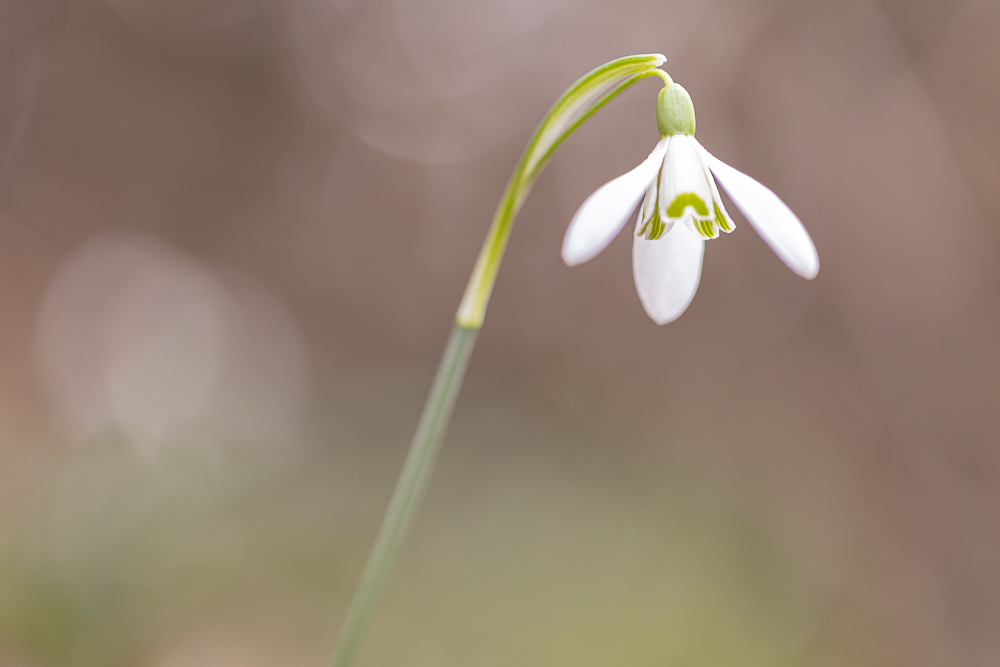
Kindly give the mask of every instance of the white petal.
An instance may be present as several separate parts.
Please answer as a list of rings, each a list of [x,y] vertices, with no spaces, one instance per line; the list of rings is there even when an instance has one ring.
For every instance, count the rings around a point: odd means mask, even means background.
[[[659,240],[650,241],[637,237],[633,239],[633,275],[640,301],[648,315],[658,324],[666,324],[678,318],[687,308],[694,296],[700,280],[705,241],[700,236],[690,231],[683,225],[676,225]]]
[[[701,148],[704,157],[709,167],[728,194],[757,232],[786,265],[799,275],[808,279],[815,278],[819,269],[819,260],[814,244],[796,215],[772,191],[749,176],[726,164]]]
[[[735,228],[735,224],[727,210],[721,197],[715,179],[707,164],[703,164],[711,189],[714,206],[717,206],[722,215],[729,227],[728,231],[716,223],[719,229],[727,233],[731,233]]]
[[[602,186],[587,199],[574,216],[567,230],[562,247],[562,257],[567,265],[573,266],[591,259],[604,249],[625,224],[649,185],[654,181],[667,148],[668,138],[661,140],[644,162],[634,169]]]
[[[657,185],[654,178],[647,188],[641,208],[639,210],[639,216],[637,222],[637,233],[640,226],[647,220],[653,216],[657,203]]]
[[[639,208],[636,223],[636,235],[642,236],[648,238],[650,230],[644,230],[646,223],[650,221],[653,216],[656,215],[660,229],[659,234],[660,237],[669,232],[673,225],[673,221],[667,220],[665,221],[657,215],[657,203],[658,193],[657,180],[653,180],[648,187],[642,203]]]

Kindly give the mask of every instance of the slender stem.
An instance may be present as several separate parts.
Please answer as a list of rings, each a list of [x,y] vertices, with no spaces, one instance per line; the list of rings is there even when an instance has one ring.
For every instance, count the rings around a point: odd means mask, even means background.
[[[384,587],[426,488],[475,342],[477,331],[455,324],[449,339],[398,482],[340,634],[330,665],[334,667],[347,667],[353,662],[372,617],[377,602]]]
[[[343,626],[330,663],[330,667],[350,667],[359,650],[379,598],[420,504],[449,421],[479,329],[482,324],[500,263],[516,216],[532,185],[558,146],[588,118],[630,86],[647,76],[659,76],[667,83],[670,77],[656,68],[666,60],[661,54],[623,57],[597,68],[574,83],[556,102],[543,119],[530,140],[507,184],[456,315],[456,320],[396,487]]]

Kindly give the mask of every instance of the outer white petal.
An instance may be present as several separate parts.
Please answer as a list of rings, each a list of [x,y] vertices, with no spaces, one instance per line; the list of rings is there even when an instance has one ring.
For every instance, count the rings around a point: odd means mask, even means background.
[[[799,275],[808,279],[815,278],[819,269],[819,260],[814,244],[800,221],[787,205],[772,191],[749,176],[717,159],[699,145],[709,167],[728,194],[757,232],[786,265]]]
[[[668,138],[661,139],[647,159],[636,168],[602,186],[585,201],[574,216],[567,230],[562,247],[562,257],[567,265],[573,266],[591,259],[604,249],[623,227],[648,187],[655,179],[667,148]]]
[[[646,312],[657,324],[666,324],[678,318],[687,308],[694,296],[700,280],[705,241],[702,237],[692,232],[684,225],[676,225],[659,240],[650,241],[637,237],[633,239],[633,275],[639,297]]]

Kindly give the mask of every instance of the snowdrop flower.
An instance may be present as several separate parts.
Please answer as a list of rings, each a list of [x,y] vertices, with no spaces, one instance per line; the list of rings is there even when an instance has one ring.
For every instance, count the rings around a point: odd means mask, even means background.
[[[574,266],[595,257],[618,234],[641,199],[633,244],[633,275],[638,295],[647,314],[660,325],[677,319],[691,302],[700,280],[705,241],[733,231],[734,224],[725,207],[716,184],[716,178],[752,226],[784,263],[800,276],[810,280],[818,274],[819,262],[813,242],[797,217],[770,189],[713,156],[695,138],[695,117],[692,99],[683,87],[670,81],[659,93],[656,118],[661,139],[647,159],[636,168],[601,187],[584,202],[571,221],[563,243],[562,256],[567,265]]]

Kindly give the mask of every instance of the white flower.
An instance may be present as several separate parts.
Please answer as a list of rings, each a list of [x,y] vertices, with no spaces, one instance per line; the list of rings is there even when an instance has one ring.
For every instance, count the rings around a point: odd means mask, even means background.
[[[562,248],[562,258],[571,267],[595,257],[618,234],[645,193],[639,212],[633,244],[633,273],[638,295],[648,315],[660,325],[678,319],[692,300],[700,279],[705,240],[719,237],[719,230],[730,232],[735,228],[719,194],[716,178],[762,239],[797,274],[809,280],[818,275],[819,261],[813,242],[797,217],[770,189],[711,155],[694,137],[694,109],[686,90],[672,82],[661,91],[656,109],[661,138],[650,155],[641,165],[601,187],[584,202],[569,225]]]

